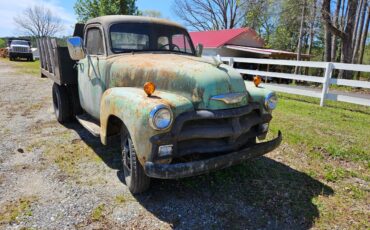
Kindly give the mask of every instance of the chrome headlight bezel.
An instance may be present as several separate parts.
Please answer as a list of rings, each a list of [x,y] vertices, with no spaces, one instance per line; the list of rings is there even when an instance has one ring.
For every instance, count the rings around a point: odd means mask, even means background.
[[[173,120],[173,113],[170,107],[166,105],[161,104],[156,106],[155,106],[151,111],[149,115],[149,123],[151,127],[155,130],[165,130],[172,126]],[[167,125],[168,126],[162,127],[158,127],[158,126],[156,122],[156,117],[159,113],[158,112],[162,110],[166,110],[169,112],[170,116],[170,120]]]
[[[268,111],[272,111],[272,110],[276,109],[278,100],[276,93],[272,92],[271,92],[265,97],[265,101],[264,103],[265,107]]]

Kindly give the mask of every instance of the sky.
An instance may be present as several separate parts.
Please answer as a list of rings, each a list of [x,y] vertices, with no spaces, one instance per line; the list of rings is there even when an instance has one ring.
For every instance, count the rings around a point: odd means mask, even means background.
[[[0,37],[13,36],[17,36],[24,35],[20,29],[15,24],[13,20],[16,17],[20,16],[25,9],[25,8],[36,5],[40,5],[44,6],[48,8],[55,14],[59,16],[62,20],[65,29],[57,35],[59,36],[68,35],[72,34],[73,30],[73,26],[76,21],[76,17],[73,7],[76,1],[74,0],[17,0],[13,1],[5,0],[0,0]],[[137,0],[137,5],[140,10],[155,10],[160,11],[163,17],[174,21],[178,20],[171,10],[172,0]]]

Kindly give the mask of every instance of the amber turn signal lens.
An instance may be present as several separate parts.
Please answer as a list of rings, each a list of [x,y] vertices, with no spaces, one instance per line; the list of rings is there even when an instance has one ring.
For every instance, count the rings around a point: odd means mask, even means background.
[[[259,76],[255,76],[253,79],[253,81],[256,87],[260,86],[259,85],[262,81],[261,77]]]
[[[154,83],[150,82],[146,82],[144,85],[144,90],[147,95],[150,96],[154,93],[155,89],[155,87]]]

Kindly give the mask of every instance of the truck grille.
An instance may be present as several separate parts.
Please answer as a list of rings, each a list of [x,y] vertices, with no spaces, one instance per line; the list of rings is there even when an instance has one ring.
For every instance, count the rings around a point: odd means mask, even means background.
[[[23,53],[28,53],[28,48],[26,47],[12,47],[12,52]]]
[[[211,157],[222,154],[240,150],[247,145],[255,143],[256,137],[261,134],[259,131],[259,124],[269,122],[272,118],[270,114],[261,115],[259,108],[259,104],[253,103],[245,107],[240,108],[214,111],[199,111],[182,114],[175,120],[173,128],[170,134],[156,138],[159,141],[151,140],[155,144],[154,151],[157,147],[155,146],[165,143],[174,144],[174,157],[173,162],[183,162]]]

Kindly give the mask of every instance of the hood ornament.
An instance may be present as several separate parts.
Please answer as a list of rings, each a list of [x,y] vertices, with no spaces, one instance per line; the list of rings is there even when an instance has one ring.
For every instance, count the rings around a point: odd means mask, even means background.
[[[217,95],[210,98],[212,100],[222,101],[227,104],[233,104],[241,102],[247,95],[247,93],[245,92],[243,93],[232,93],[220,95]]]

